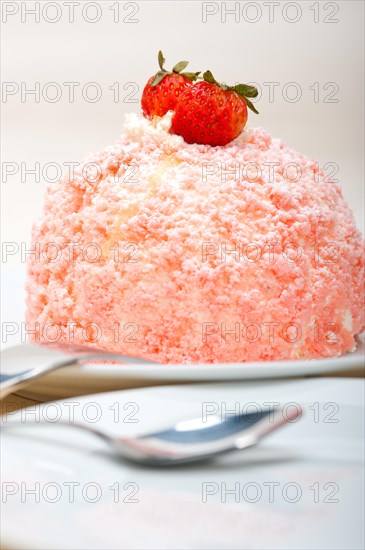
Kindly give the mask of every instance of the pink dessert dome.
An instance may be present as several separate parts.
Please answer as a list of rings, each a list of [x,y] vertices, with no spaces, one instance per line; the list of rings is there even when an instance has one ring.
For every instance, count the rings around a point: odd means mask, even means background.
[[[32,238],[36,253],[29,258],[27,285],[27,329],[36,329],[34,341],[82,344],[166,363],[239,362],[336,356],[355,349],[355,337],[364,329],[364,268],[363,241],[338,185],[327,179],[315,161],[289,148],[260,128],[247,128],[227,146],[187,144],[180,136],[170,134],[170,113],[150,121],[136,114],[127,115],[123,134],[117,142],[99,152],[91,154],[72,173],[48,188],[43,215],[34,225]]]

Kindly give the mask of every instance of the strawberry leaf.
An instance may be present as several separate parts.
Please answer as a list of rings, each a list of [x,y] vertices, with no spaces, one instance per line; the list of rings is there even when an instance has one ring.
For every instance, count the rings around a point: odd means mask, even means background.
[[[152,87],[158,85],[168,73],[164,70],[157,72],[151,84]]]
[[[207,83],[217,84],[217,82],[214,77],[211,71],[209,70],[208,70],[204,72],[203,77],[204,81],[209,82]]]
[[[182,62],[178,62],[173,68],[172,71],[175,73],[179,73],[184,70],[187,66],[189,62],[187,61],[180,61]]]
[[[243,96],[242,97],[243,99],[246,103],[249,109],[253,111],[254,113],[259,114],[259,113],[255,107],[252,103],[247,97]]]
[[[247,85],[245,84],[239,84],[235,86],[234,85],[234,89],[238,94],[247,98],[248,97],[252,98],[257,97],[258,93],[258,91],[256,87]]]
[[[197,80],[200,73],[200,72],[193,73],[191,72],[184,72],[179,74],[184,77],[187,78],[192,81],[196,81]]]
[[[165,59],[163,55],[161,49],[158,53],[158,63],[161,70],[164,70],[163,66],[165,62]]]

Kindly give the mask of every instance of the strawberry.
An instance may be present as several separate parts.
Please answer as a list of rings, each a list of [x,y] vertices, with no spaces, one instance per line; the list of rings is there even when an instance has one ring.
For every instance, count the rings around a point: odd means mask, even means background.
[[[193,81],[195,81],[200,73],[181,72],[188,66],[188,61],[181,61],[174,66],[171,72],[166,70],[164,67],[165,60],[161,51],[158,52],[158,61],[160,69],[156,74],[149,79],[143,91],[141,100],[143,115],[147,118],[151,118],[154,116],[164,116],[168,110],[174,110],[179,97],[190,87]]]
[[[170,132],[182,136],[187,143],[209,144],[213,146],[226,145],[240,134],[246,124],[248,116],[247,111],[247,106],[256,113],[258,112],[248,98],[258,96],[256,87],[244,84],[240,84],[231,87],[217,82],[210,71],[206,71],[203,76],[204,80],[188,87],[183,94],[179,97],[172,120]]]

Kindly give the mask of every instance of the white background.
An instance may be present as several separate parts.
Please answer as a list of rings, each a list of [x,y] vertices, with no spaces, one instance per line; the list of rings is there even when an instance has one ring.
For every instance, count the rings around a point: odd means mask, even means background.
[[[362,1],[321,2],[269,2],[225,2],[226,9],[236,8],[236,14],[227,14],[224,21],[224,3],[210,1],[208,9],[218,12],[203,22],[204,3],[198,1],[176,2],[98,2],[96,7],[82,0],[74,5],[74,22],[70,24],[70,8],[63,2],[39,3],[39,23],[29,11],[36,7],[36,2],[2,2],[2,85],[18,88],[18,93],[2,96],[2,214],[2,240],[16,243],[29,242],[32,222],[41,212],[46,184],[42,175],[38,183],[31,174],[22,182],[22,170],[32,168],[39,161],[41,170],[48,163],[78,162],[87,152],[111,144],[122,131],[124,112],[140,111],[139,101],[144,84],[157,68],[156,56],[159,49],[163,50],[168,68],[181,59],[191,60],[190,70],[212,69],[217,79],[228,83],[255,82],[261,85],[262,95],[257,104],[261,115],[250,114],[250,125],[265,127],[274,136],[283,138],[290,146],[311,156],[321,163],[334,162],[339,166],[338,176],[345,196],[354,212],[359,227],[363,226],[363,153],[364,143],[363,120],[363,25],[364,5]],[[103,94],[99,102],[90,102],[83,98],[82,90],[89,82],[97,82]],[[37,81],[40,87],[39,103],[31,93],[22,98],[20,90],[34,89]],[[4,163],[15,162],[18,172],[5,178]],[[73,103],[69,102],[69,89],[63,82],[78,82]],[[62,95],[58,102],[50,102],[57,90],[46,85],[55,81]],[[298,89],[302,96],[296,103],[282,99],[286,89],[291,99]],[[114,92],[108,88],[117,82],[121,88],[119,101],[114,102]],[[6,260],[9,265],[21,263],[21,256],[17,254]],[[125,102],[126,95],[134,90],[137,103]],[[273,99],[269,97],[269,86],[264,83],[276,82]],[[315,100],[314,83],[318,83],[319,95]],[[114,22],[118,3],[120,22]],[[47,177],[53,178],[56,172],[50,169]],[[85,88],[92,98],[95,89]],[[296,88],[285,85],[296,82]],[[329,103],[331,92],[337,90]]]

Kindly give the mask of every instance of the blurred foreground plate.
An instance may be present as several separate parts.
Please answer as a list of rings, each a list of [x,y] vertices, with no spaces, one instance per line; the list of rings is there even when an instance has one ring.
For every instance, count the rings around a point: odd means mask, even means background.
[[[80,549],[255,549],[359,549],[364,547],[363,517],[364,509],[363,463],[364,459],[364,379],[315,378],[303,380],[252,381],[218,384],[201,384],[111,392],[45,404],[16,413],[23,423],[2,430],[1,461],[2,496],[2,543],[6,548],[47,550]],[[300,403],[304,411],[301,419],[272,434],[258,447],[199,465],[150,470],[118,460],[108,447],[93,436],[73,428],[57,426],[58,418],[82,421],[120,435],[138,434],[166,427],[178,420],[200,417],[207,419],[213,415],[258,408],[276,402],[288,408]],[[8,424],[17,415],[10,414]]]

